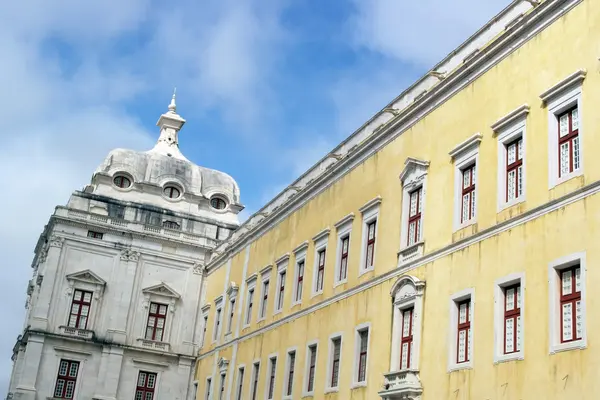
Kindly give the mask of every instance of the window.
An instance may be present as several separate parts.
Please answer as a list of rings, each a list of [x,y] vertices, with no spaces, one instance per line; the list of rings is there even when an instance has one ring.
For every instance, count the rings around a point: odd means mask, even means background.
[[[295,302],[297,303],[301,302],[302,298],[303,288],[304,272],[305,262],[306,261],[302,260],[297,263],[297,275],[296,279],[295,298]]]
[[[173,221],[169,221],[167,220],[162,222],[164,223],[162,224],[164,228],[175,230],[179,230],[181,229],[181,225],[178,223]]]
[[[377,220],[382,197],[378,196],[377,197],[369,201],[359,209],[362,215],[362,244],[361,259],[359,267],[359,274],[367,272],[374,268],[376,245]]]
[[[270,367],[268,381],[267,395],[267,399],[273,399],[274,393],[276,370],[277,359],[277,357],[270,358]]]
[[[312,240],[314,243],[315,252],[313,268],[313,272],[312,295],[314,296],[323,292],[325,275],[325,266],[327,250],[327,245],[329,237],[330,229],[326,228],[313,237]]]
[[[218,210],[222,210],[226,208],[226,201],[219,197],[213,197],[212,199],[211,197],[210,203],[211,207]]]
[[[285,269],[279,272],[278,282],[279,284],[277,288],[277,296],[275,310],[277,311],[281,311],[283,307],[284,301],[285,285],[286,275],[286,271]]]
[[[236,400],[242,400],[243,386],[245,368],[243,367],[239,367],[238,372],[238,383],[237,387]]]
[[[234,317],[235,311],[235,303],[236,303],[235,299],[231,299],[230,302],[230,310],[228,323],[227,332],[231,332],[232,330]]]
[[[164,330],[167,311],[167,305],[160,304],[152,302],[150,305],[150,310],[148,316],[146,327],[145,339],[149,340],[162,341],[163,337]]]
[[[454,232],[469,225],[476,223],[477,193],[477,170],[479,149],[479,145],[482,139],[482,135],[477,133],[451,151],[450,155],[454,164],[455,172]]]
[[[154,373],[140,371],[138,375],[138,379],[136,389],[136,393],[135,400],[153,400],[154,396],[157,375]]]
[[[295,363],[296,355],[296,351],[291,351],[289,352],[288,353],[288,366],[287,379],[285,387],[285,395],[288,396],[292,396],[293,388],[294,377]]]
[[[358,361],[358,365],[356,381],[358,383],[362,383],[366,382],[366,376],[368,357],[368,346],[369,330],[370,329],[366,328],[358,331],[358,340],[359,348]]]
[[[458,314],[457,335],[458,339],[456,359],[457,357],[457,363],[461,363],[468,362],[471,357],[470,351],[471,335],[471,301],[469,299],[457,303],[458,310]]]
[[[520,351],[521,341],[521,286],[517,284],[504,289],[505,300],[504,303],[504,354],[510,354]]]
[[[250,288],[248,292],[248,301],[246,314],[245,323],[247,325],[249,325],[251,321],[253,304],[254,288]]]
[[[474,218],[476,209],[475,181],[476,175],[476,165],[471,165],[461,171],[462,175],[462,184],[461,223],[467,222]]]
[[[258,384],[260,365],[259,361],[253,364],[253,370],[252,391],[252,395],[251,400],[256,400]]]
[[[342,338],[339,336],[331,339],[331,364],[330,377],[329,388],[337,388],[339,384],[339,374],[340,368],[341,352]]]
[[[99,239],[103,239],[103,233],[94,231],[88,231],[87,236],[87,237],[92,238]]]
[[[72,301],[68,323],[68,326],[72,328],[82,329],[86,329],[91,306],[92,296],[92,292],[79,290],[75,290]]]
[[[422,188],[418,188],[409,194],[410,202],[409,207],[408,230],[408,234],[407,245],[411,246],[420,241],[421,239],[421,220],[422,198]]]
[[[449,348],[450,352],[449,363],[449,371],[472,367],[472,357],[473,315],[474,293],[473,289],[467,289],[452,296],[450,301],[451,311],[450,315],[451,327],[449,336],[450,343]]]
[[[307,386],[307,392],[312,393],[314,390],[314,384],[316,364],[317,349],[317,345],[312,345],[307,349],[309,349],[308,360],[309,362]]]
[[[373,267],[374,252],[375,244],[375,236],[376,220],[371,222],[367,226],[367,235],[366,254],[366,258],[364,268],[368,269]]]
[[[259,318],[265,318],[266,316],[267,306],[268,302],[269,286],[269,281],[268,279],[263,281],[261,302]]]
[[[326,249],[323,249],[318,252],[317,261],[318,265],[317,272],[316,284],[316,288],[315,292],[321,292],[323,291],[324,281],[325,261],[326,253]]]
[[[348,264],[350,245],[350,238],[352,226],[355,214],[351,213],[335,224],[337,231],[337,241],[336,268],[334,278],[334,286],[341,284],[347,281]]]
[[[54,398],[67,399],[73,399],[74,395],[77,378],[79,367],[79,362],[75,361],[61,359],[60,361],[54,393]]]
[[[524,314],[523,305],[523,298],[525,279],[524,273],[515,273],[496,281],[495,295],[495,337],[496,341],[494,355],[494,362],[501,362],[511,360],[518,360],[523,359],[523,318]]]
[[[212,382],[211,378],[207,378],[206,385],[206,391],[205,400],[210,400],[211,396],[211,388]]]
[[[506,146],[506,193],[506,202],[510,202],[521,196],[523,192],[523,143],[522,138],[519,138]]]
[[[224,373],[223,372],[220,376],[220,385],[219,396],[219,400],[223,400],[224,398],[225,384],[226,374]]]
[[[203,317],[204,322],[202,338],[202,344],[204,344],[204,342],[206,334],[207,327],[208,321],[208,315],[204,315],[204,319]]]
[[[581,269],[579,265],[565,268],[560,271],[561,292],[560,297],[561,323],[561,342],[563,343],[581,339],[582,337],[581,298]]]
[[[174,199],[176,199],[180,197],[181,193],[179,189],[173,186],[166,186],[163,191],[164,195],[169,198]]]
[[[220,327],[222,314],[222,310],[220,307],[216,309],[215,324],[213,332],[213,341],[215,341],[218,339],[220,331]]]
[[[113,180],[114,185],[118,187],[119,188],[129,188],[131,185],[131,180],[128,178],[122,175],[117,175]]]
[[[339,268],[339,272],[338,281],[342,281],[347,279],[348,254],[349,250],[349,243],[350,237],[347,235],[341,239],[341,255]]]
[[[402,325],[401,348],[401,355],[400,368],[401,370],[408,369],[412,368],[411,361],[411,357],[413,350],[413,341],[414,319],[414,307],[402,310]]]
[[[559,159],[559,177],[564,176],[580,168],[580,153],[579,130],[579,117],[578,108],[576,107],[557,116],[559,129],[558,130],[558,139],[559,151],[558,155]]]

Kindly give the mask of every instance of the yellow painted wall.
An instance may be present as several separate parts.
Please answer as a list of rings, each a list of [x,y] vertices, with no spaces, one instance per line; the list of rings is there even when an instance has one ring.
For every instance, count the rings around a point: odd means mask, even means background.
[[[250,338],[244,337],[257,329],[395,269],[400,241],[402,189],[399,177],[407,157],[429,160],[424,220],[425,253],[443,248],[466,236],[491,227],[600,179],[600,160],[593,151],[600,148],[600,113],[596,111],[600,102],[600,2],[586,0],[378,152],[250,245],[247,275],[242,276],[246,254],[245,249],[233,256],[230,280],[241,286],[245,279],[308,239],[303,304],[290,309],[295,256],[290,256],[283,313],[273,316],[276,270],[272,271],[267,319],[256,326],[260,292],[260,276],[256,288],[252,326],[241,331],[233,370],[245,363],[245,393],[249,393],[252,361],[261,358],[258,398],[264,398],[268,354],[279,353],[275,399],[281,396],[287,347],[298,346],[294,399],[299,398],[308,340],[319,339],[319,346],[315,398],[375,399],[383,381],[383,374],[389,371],[392,305],[389,292],[398,275],[376,286]],[[596,236],[600,209],[600,196],[594,195],[409,271],[426,282],[420,363],[420,374],[424,390],[423,399],[597,399],[600,392],[598,372],[600,324],[594,316],[599,314],[600,298],[595,297],[594,283],[600,281],[600,272],[593,267],[600,259]],[[581,67],[589,71],[583,84],[582,117],[583,175],[548,191],[548,117],[538,95]],[[548,355],[548,262],[577,251],[587,251],[587,315],[588,349]],[[527,119],[526,152],[526,202],[497,214],[497,142],[490,127],[495,121],[526,102],[531,108]],[[494,281],[515,271],[526,273],[524,338],[525,360],[493,364],[493,297]],[[478,131],[484,136],[479,149],[478,221],[475,226],[453,234],[454,168],[448,152]],[[447,373],[449,309],[450,295],[466,288],[475,289],[473,369]],[[362,223],[359,207],[378,195],[382,196],[374,272],[358,277]],[[355,326],[364,322],[372,323],[367,388],[350,390]],[[333,276],[337,236],[333,224],[352,211],[354,215],[347,283],[333,289]],[[344,332],[340,394],[323,395],[329,338],[333,332]],[[313,272],[314,244],[309,239],[326,227],[330,227],[323,295],[310,299]],[[202,355],[197,368],[197,379],[202,383],[219,357],[232,358],[232,345],[225,345],[215,354]],[[209,276],[207,302],[224,293],[225,265]],[[212,334],[214,306],[206,337]],[[237,301],[246,300],[246,293],[239,292]],[[203,354],[214,348],[204,346]]]

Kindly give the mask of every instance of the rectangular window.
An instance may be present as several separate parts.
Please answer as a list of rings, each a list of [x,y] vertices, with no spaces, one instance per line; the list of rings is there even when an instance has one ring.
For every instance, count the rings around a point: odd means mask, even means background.
[[[88,231],[87,236],[87,237],[92,238],[99,239],[103,239],[103,233],[94,231]]]
[[[341,238],[341,252],[338,281],[344,281],[347,277],[348,256],[349,246],[349,240],[351,236],[347,235]]]
[[[260,362],[259,364],[258,362],[253,364],[253,369],[252,390],[252,400],[256,400],[257,393],[258,383],[260,368]]]
[[[202,338],[202,344],[204,344],[204,342],[206,334],[207,327],[208,321],[208,315],[205,315],[204,318],[204,322]]]
[[[293,387],[294,375],[295,363],[296,353],[297,352],[293,351],[288,353],[288,363],[289,361],[286,392],[286,396],[290,396],[292,395]]]
[[[341,356],[341,338],[340,337],[332,339],[332,348],[333,346],[332,356],[331,379],[330,384],[331,388],[337,388],[339,383],[340,358]]]
[[[376,228],[376,219],[367,224],[367,229],[366,252],[365,263],[364,268],[369,269],[373,267],[373,262],[375,246],[376,234],[375,236]]]
[[[475,184],[476,180],[476,165],[472,165],[460,171],[462,172],[462,186],[461,219],[461,223],[467,222],[475,217],[476,205]]]
[[[269,285],[269,280],[265,280],[264,282],[263,280],[262,293],[262,297],[261,302],[260,313],[259,318],[264,318],[266,315],[268,301]]]
[[[358,365],[357,382],[361,383],[366,381],[367,356],[368,348],[368,340],[369,332],[368,328],[358,332],[359,338],[359,350]]]
[[[205,400],[210,400],[211,396],[211,388],[212,382],[211,378],[208,378],[206,382],[206,389]]]
[[[283,307],[284,299],[285,285],[286,275],[286,271],[284,270],[279,273],[279,283],[277,301],[276,310],[278,311],[282,309]]]
[[[407,245],[410,246],[417,243],[421,240],[421,228],[422,192],[422,188],[418,188],[420,189],[415,190],[409,194],[409,207],[408,230],[408,240]]]
[[[244,375],[245,369],[241,366],[238,371],[238,385],[236,397],[236,400],[242,400],[243,386]]]
[[[316,363],[317,345],[309,346],[309,364],[307,384],[307,392],[314,392],[314,385],[315,373]]]
[[[323,249],[318,252],[318,266],[316,282],[316,292],[319,292],[323,290],[324,284],[324,275],[325,263],[326,249]]]
[[[167,305],[160,304],[152,302],[149,307],[149,311],[146,328],[145,339],[149,340],[162,341],[163,337],[167,312]]]
[[[59,368],[54,393],[54,398],[67,399],[73,399],[76,385],[79,367],[80,362],[68,360],[60,360]]]
[[[219,396],[219,400],[223,400],[224,398],[225,385],[226,373],[225,375],[224,373],[220,375],[220,385]]]
[[[509,202],[518,198],[523,194],[523,143],[522,136],[516,140],[506,145],[506,201]]]
[[[251,321],[252,314],[253,302],[254,288],[250,288],[248,292],[248,300],[247,311],[245,321],[246,325],[249,325]]]
[[[581,286],[581,270],[580,265],[575,265],[570,267],[560,270],[560,284],[561,289],[560,296],[560,301],[561,343],[582,339],[582,327]]]
[[[135,400],[153,400],[154,396],[157,375],[154,373],[140,371],[138,375],[138,379],[136,389],[136,393]]]
[[[220,326],[221,322],[222,312],[221,308],[217,308],[216,311],[215,321],[215,325],[213,335],[213,341],[215,341],[217,340],[219,336]]]
[[[74,293],[71,306],[68,324],[69,327],[81,329],[86,329],[90,310],[91,306],[92,296],[92,292],[85,291],[79,290],[75,290]]]
[[[273,399],[274,393],[276,370],[277,359],[275,358],[271,358],[270,361],[270,366],[269,379],[268,388],[267,399]]]
[[[297,263],[297,277],[295,295],[295,302],[301,302],[303,289],[304,268],[305,264],[304,260],[303,260]]]
[[[580,152],[579,129],[579,118],[578,107],[575,107],[557,116],[558,120],[558,142],[559,152],[558,156],[559,160],[559,178],[579,169],[580,167]]]
[[[230,332],[232,331],[234,317],[235,311],[235,305],[236,301],[235,299],[231,299],[230,302],[230,311],[229,315],[228,326],[227,331]]]
[[[471,337],[471,299],[466,300],[462,301],[457,304],[458,310],[457,337],[457,353],[456,355],[457,363],[462,363],[470,361]]]
[[[517,284],[504,288],[505,301],[504,304],[504,354],[509,354],[519,352],[521,348],[521,288],[520,284]]]
[[[400,365],[402,370],[405,369],[409,369],[412,367],[411,362],[412,362],[413,344],[414,316],[414,307],[403,310],[401,310],[402,314],[402,326],[401,349],[401,360]]]

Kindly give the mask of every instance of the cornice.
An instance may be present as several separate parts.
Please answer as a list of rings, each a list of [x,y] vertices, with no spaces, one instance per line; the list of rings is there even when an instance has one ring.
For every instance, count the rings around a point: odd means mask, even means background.
[[[315,235],[312,239],[313,242],[318,242],[325,238],[325,237],[329,236],[330,232],[330,228],[328,227],[327,227]]]
[[[369,211],[374,207],[376,207],[380,205],[382,201],[380,194],[373,199],[367,202],[362,206],[359,209],[359,213],[360,211],[362,215],[363,214]]]
[[[429,166],[430,162],[409,157],[405,160],[405,166],[401,173],[399,177],[402,183],[405,181],[407,175],[413,170],[417,168],[420,168],[427,171]]]
[[[453,149],[449,153],[449,154],[453,161],[458,157],[467,151],[479,145],[483,137],[481,133],[476,133],[458,145]]]
[[[290,253],[288,252],[281,256],[277,259],[276,259],[275,263],[279,268],[279,265],[284,263],[288,261],[290,257]]]
[[[529,113],[530,109],[529,104],[524,104],[499,119],[493,124],[491,126],[492,131],[497,134],[513,124],[526,118]]]
[[[339,230],[342,227],[347,224],[352,222],[354,220],[355,216],[355,214],[353,213],[349,213],[349,214],[345,216],[334,224],[334,227]]]
[[[295,248],[293,249],[293,253],[296,255],[301,252],[306,251],[306,250],[308,247],[308,241],[305,241],[303,242]]]
[[[259,271],[259,273],[261,276],[262,277],[268,274],[272,271],[274,265],[270,264],[268,265]]]
[[[255,273],[251,274],[246,280],[247,285],[251,284],[257,280],[258,275],[255,271]]]
[[[570,75],[554,85],[545,91],[539,96],[544,104],[551,100],[572,87],[581,85],[586,76],[587,72],[585,69],[579,69]]]

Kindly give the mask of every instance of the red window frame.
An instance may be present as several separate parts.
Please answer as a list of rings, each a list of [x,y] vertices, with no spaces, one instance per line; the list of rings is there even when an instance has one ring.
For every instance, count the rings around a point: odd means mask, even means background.
[[[285,285],[286,275],[286,271],[284,270],[279,273],[279,281],[280,285],[279,290],[277,302],[277,310],[281,310],[283,307],[284,299]]]
[[[374,250],[376,238],[376,228],[377,220],[375,219],[367,223],[367,234],[365,259],[365,263],[364,268],[367,269],[371,268],[373,266],[374,256]]]
[[[401,310],[402,314],[401,335],[400,358],[400,369],[407,369],[411,368],[412,360],[413,333],[414,325],[414,307],[412,307],[407,309]],[[406,353],[406,366],[404,366],[404,356]],[[408,326],[407,323],[407,317],[408,319]]]
[[[91,230],[87,232],[87,237],[92,238],[99,239],[103,239],[103,233],[101,232],[91,231]]]
[[[68,327],[79,329],[87,329],[87,324],[89,317],[91,309],[91,305],[93,294],[92,292],[80,290],[76,289],[74,292],[71,305],[68,323]],[[86,301],[86,296],[90,298]]]
[[[409,210],[407,244],[409,246],[419,242],[420,238],[421,224],[422,193],[422,188],[419,188],[409,193]]]
[[[522,194],[519,190],[519,181],[522,180],[522,163],[523,165],[522,148],[523,138],[519,136],[519,138],[509,143],[505,146],[506,160],[506,175],[505,179],[506,191],[506,202],[513,200],[518,197]],[[511,172],[514,172],[515,176],[513,184],[514,198],[512,199],[509,198],[510,185],[509,178]],[[515,148],[515,160],[512,162],[510,162],[509,157],[510,149],[513,145]]]
[[[250,288],[248,294],[248,305],[246,319],[246,324],[250,324],[251,320],[253,304],[253,302],[254,288]]]
[[[135,400],[152,400],[154,397],[157,375],[156,373],[147,372],[143,371],[139,371],[138,376],[136,387],[136,391]]]
[[[289,368],[288,375],[287,390],[286,395],[290,396],[292,395],[294,374],[296,354],[295,351],[289,353]]]
[[[256,363],[254,366],[253,386],[252,391],[252,400],[256,400],[258,384],[259,375],[260,371],[260,364]]]
[[[579,122],[576,129],[573,129],[573,111],[577,111],[578,120],[579,121],[578,108],[577,106],[557,115],[558,127],[558,173],[560,178],[563,174],[561,168],[561,148],[564,144],[568,144],[569,169],[567,173],[571,173],[575,170],[574,165],[575,152],[574,145],[579,133]],[[567,134],[561,137],[561,119],[563,116],[568,116]],[[579,155],[580,144],[581,145],[577,139],[578,150],[577,151]]]
[[[181,194],[181,191],[177,188],[173,186],[166,186],[163,191],[165,195],[169,198],[179,198]]]
[[[316,363],[316,355],[317,349],[316,345],[314,345],[309,347],[310,357],[309,369],[309,373],[307,385],[307,391],[311,393],[314,389],[314,379]]]
[[[366,378],[366,371],[368,348],[368,341],[369,331],[370,330],[366,329],[359,332],[359,354],[358,367],[357,382],[365,382]]]
[[[345,235],[347,236],[342,237],[340,242],[341,244],[341,254],[340,261],[339,278],[339,282],[347,278],[347,267],[349,248],[349,235]]]
[[[333,344],[332,366],[331,375],[331,384],[330,384],[332,388],[338,387],[339,383],[339,368],[340,364],[341,346],[341,338],[338,337],[332,340]]]
[[[125,176],[119,175],[120,176],[116,176],[113,180],[114,185],[120,188],[129,188],[131,185],[131,180]]]
[[[325,265],[326,249],[323,249],[318,252],[318,269],[317,274],[316,291],[318,292],[323,290],[324,284],[324,271]]]
[[[476,165],[474,164],[462,170],[461,191],[461,222],[465,222],[471,220],[474,216],[474,208],[476,205],[474,198],[475,196],[475,185],[476,169]],[[467,218],[465,218],[465,206],[468,207],[467,212]],[[466,205],[464,200],[465,196],[469,196]],[[466,185],[467,181],[469,183]]]
[[[168,306],[160,303],[151,302],[150,304],[146,327],[145,338],[146,340],[162,341],[163,339],[166,322],[166,318]]]
[[[301,301],[302,297],[303,287],[303,282],[305,262],[303,259],[302,261],[298,262],[297,266],[298,270],[298,274],[297,279],[296,286],[295,301],[297,302]]]
[[[521,284],[516,284],[504,288],[504,342],[503,346],[504,350],[504,354],[509,354],[518,352],[520,350],[519,341],[518,329],[521,312],[520,301],[521,303],[521,296],[520,292],[521,288]],[[508,339],[507,334],[511,335],[512,343],[512,350],[508,349],[507,345]],[[512,320],[512,332],[508,332],[508,325]],[[513,307],[510,310],[509,307]]]
[[[58,369],[54,393],[54,398],[67,399],[74,399],[75,391],[80,363],[76,361],[61,359],[59,365],[59,371]]]
[[[266,316],[266,312],[268,301],[269,281],[270,280],[265,280],[263,283],[263,289],[262,287],[263,293],[262,303],[261,305],[260,316],[261,318]]]
[[[581,308],[581,289],[577,290],[577,282],[582,286],[581,277],[577,277],[577,271],[581,271],[579,263],[576,265],[559,270],[560,282],[560,331],[561,343],[565,343],[580,340],[582,336],[577,334],[577,321],[578,317],[577,308],[577,303],[580,303]],[[564,309],[566,307],[570,307],[571,311],[570,330],[571,339],[565,339],[566,330],[569,328],[565,326]],[[568,273],[570,273],[570,286],[567,286],[565,279]],[[565,290],[569,287],[570,293]]]
[[[471,298],[461,301],[457,303],[457,339],[456,356],[456,360],[457,364],[461,364],[470,361],[469,346],[469,340],[471,325]],[[465,359],[461,361],[460,358],[460,333],[464,331],[465,333]],[[466,309],[465,322],[460,323],[460,310],[462,305],[466,305]]]
[[[275,380],[276,370],[276,366],[277,360],[274,358],[270,360],[271,364],[271,368],[269,380],[268,397],[268,399],[273,399],[274,391]]]

